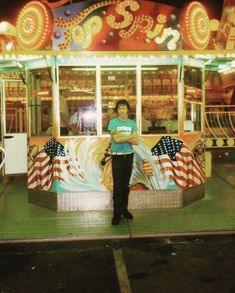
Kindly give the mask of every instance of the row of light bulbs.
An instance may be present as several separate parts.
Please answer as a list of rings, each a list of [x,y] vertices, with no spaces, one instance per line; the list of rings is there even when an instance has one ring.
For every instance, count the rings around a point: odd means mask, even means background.
[[[173,58],[177,58],[181,56],[185,58],[191,58],[193,57],[197,59],[204,59],[225,58],[235,58],[235,53],[227,53],[221,54],[223,53],[207,54],[196,54],[198,53],[192,54],[194,53],[190,54],[183,53],[182,55],[179,51],[179,54],[155,54],[157,55],[152,54],[146,55],[146,51],[143,56],[142,54],[137,55],[129,54],[125,55],[121,55],[117,54],[113,56],[113,54],[109,55],[98,54],[96,55],[90,52],[85,52],[80,55],[77,55],[79,56],[67,54],[69,55],[45,54],[36,54],[34,55],[30,54],[26,55],[18,54],[0,54],[0,60],[13,60],[17,58],[18,60],[23,61],[45,58],[49,59],[53,57],[57,57],[59,59],[63,59],[67,58],[71,59],[82,58],[86,58],[90,57],[95,58],[100,58],[104,59],[109,58],[122,58],[124,57],[129,59],[133,58],[138,58],[142,59],[145,58],[152,59],[157,57],[164,58],[169,57]]]

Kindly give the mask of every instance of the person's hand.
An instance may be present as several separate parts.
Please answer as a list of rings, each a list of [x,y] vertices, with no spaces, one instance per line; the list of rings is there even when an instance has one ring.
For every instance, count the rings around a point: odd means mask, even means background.
[[[144,171],[147,176],[153,176],[153,170],[151,165],[149,161],[148,160],[144,160],[142,166],[143,171]]]

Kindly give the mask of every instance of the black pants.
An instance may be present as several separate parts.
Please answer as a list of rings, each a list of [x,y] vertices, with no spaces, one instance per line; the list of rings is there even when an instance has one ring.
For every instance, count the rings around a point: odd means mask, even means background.
[[[133,165],[133,160],[134,154],[132,153],[133,154],[121,155],[112,155],[112,164],[113,186],[113,205],[114,215],[120,215],[127,210],[128,205],[129,189],[129,184],[131,176]]]

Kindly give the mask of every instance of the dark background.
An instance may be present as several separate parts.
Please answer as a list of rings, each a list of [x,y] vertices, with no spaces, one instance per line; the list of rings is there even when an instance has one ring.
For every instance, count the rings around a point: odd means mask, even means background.
[[[14,25],[16,24],[16,20],[20,10],[27,3],[31,1],[27,0],[0,0],[0,22],[3,21],[8,21],[12,23]],[[208,8],[208,13],[209,11],[210,18],[215,18],[220,19],[222,11],[223,4],[224,0],[200,0],[197,2],[201,2],[204,6]],[[192,0],[159,0],[155,1],[153,0],[154,2],[166,4],[173,6],[180,9],[184,7],[184,5],[190,2],[192,2]],[[77,0],[73,0],[72,3],[80,2],[84,2]],[[56,2],[56,0],[50,0],[50,2]]]

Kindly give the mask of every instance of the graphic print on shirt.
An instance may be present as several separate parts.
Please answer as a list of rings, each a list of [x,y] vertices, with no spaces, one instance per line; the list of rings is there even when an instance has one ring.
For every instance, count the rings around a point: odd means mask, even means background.
[[[119,132],[124,135],[130,135],[131,133],[132,128],[129,126],[117,126],[117,128],[118,132]]]

